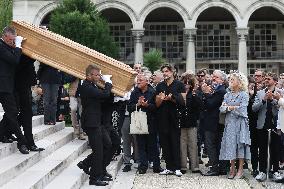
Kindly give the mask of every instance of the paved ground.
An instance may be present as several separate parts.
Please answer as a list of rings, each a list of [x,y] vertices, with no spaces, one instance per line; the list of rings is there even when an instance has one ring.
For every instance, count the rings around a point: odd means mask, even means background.
[[[137,166],[137,164],[132,165],[132,172],[124,173],[120,170],[117,178],[114,185],[111,187],[114,189],[159,189],[165,189],[169,188],[174,189],[232,189],[248,189],[252,188],[259,189],[265,188],[272,189],[284,189],[284,184],[278,184],[270,181],[261,183],[257,182],[250,174],[249,170],[245,170],[245,178],[239,179],[229,180],[226,176],[210,177],[201,176],[200,174],[193,174],[189,172],[181,177],[177,177],[173,175],[165,176],[153,173],[152,169],[148,169],[147,173],[143,175],[136,173],[137,169],[133,168]],[[204,164],[200,166],[202,171],[206,171]],[[164,166],[164,163],[161,164]]]

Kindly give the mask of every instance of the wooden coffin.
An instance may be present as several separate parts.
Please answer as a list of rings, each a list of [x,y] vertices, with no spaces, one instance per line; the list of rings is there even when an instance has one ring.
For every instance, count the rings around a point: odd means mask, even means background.
[[[96,51],[50,31],[42,29],[37,26],[21,21],[13,21],[12,25],[16,28],[17,34],[27,39],[23,42],[22,47],[23,53],[30,57],[60,70],[81,79],[85,79],[85,69],[90,64],[95,64],[100,68],[103,74],[112,75],[113,87],[112,92],[120,96],[122,96],[132,88],[137,73],[129,66],[121,62],[116,60]],[[103,86],[103,82],[97,85]]]

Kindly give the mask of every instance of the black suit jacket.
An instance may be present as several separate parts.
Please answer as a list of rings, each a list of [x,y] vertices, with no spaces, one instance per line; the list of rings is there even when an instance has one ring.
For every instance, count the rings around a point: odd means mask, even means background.
[[[15,70],[18,63],[19,63],[22,52],[21,48],[13,48],[9,46],[1,39],[0,40],[0,92],[11,93],[12,93],[14,88],[14,84]]]
[[[38,72],[38,77],[40,81],[40,84],[62,84],[62,72],[50,66],[44,64],[40,64]]]
[[[108,83],[105,84],[105,89],[99,89],[96,85],[91,82],[87,80],[86,79],[80,87],[79,90],[82,106],[82,113],[81,118],[82,128],[93,127],[100,127],[101,125],[102,110],[102,106],[103,100],[109,98],[111,94],[111,92],[112,84]]]
[[[34,64],[35,60],[30,58],[27,56],[23,54],[22,55],[20,59],[20,63],[19,63],[16,68],[15,81],[15,86],[16,90],[25,89],[30,89],[31,86],[36,85],[36,74]]]
[[[138,102],[139,97],[144,96],[145,100],[146,101],[147,101],[149,106],[147,107],[138,106],[137,109],[138,110],[140,109],[147,114],[147,118],[148,130],[150,134],[158,132],[155,124],[154,121],[156,110],[155,99],[155,91],[152,86],[148,85],[148,87],[147,91],[143,93],[138,87],[135,87],[132,93],[131,94],[128,106],[127,107],[130,114],[136,110],[136,105]]]
[[[204,131],[211,131],[213,132],[218,131],[219,127],[219,109],[223,101],[224,96],[226,93],[226,89],[224,85],[219,85],[213,94],[203,94],[202,105],[202,110],[200,114],[200,125]]]

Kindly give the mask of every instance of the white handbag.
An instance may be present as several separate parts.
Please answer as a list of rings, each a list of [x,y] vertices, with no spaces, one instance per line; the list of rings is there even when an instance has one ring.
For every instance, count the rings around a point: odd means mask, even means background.
[[[131,113],[131,117],[130,130],[130,134],[149,134],[148,129],[147,119],[147,115],[146,112],[141,111],[141,108],[138,112],[137,109],[137,105],[135,111]]]

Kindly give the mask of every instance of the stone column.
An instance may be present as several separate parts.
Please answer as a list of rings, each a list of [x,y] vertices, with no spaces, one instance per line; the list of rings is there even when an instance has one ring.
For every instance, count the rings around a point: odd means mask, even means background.
[[[238,65],[238,70],[246,75],[247,75],[247,51],[246,36],[247,38],[249,28],[236,28],[237,34],[239,38],[239,48]]]
[[[186,53],[186,71],[189,70],[193,71],[195,74],[195,43],[194,38],[196,34],[196,28],[186,28],[185,27],[184,32],[186,39],[186,46],[187,44]]]
[[[143,49],[142,38],[144,35],[144,29],[132,29],[131,32],[132,30],[132,34],[134,37],[134,51],[135,55],[134,59],[134,63],[139,63],[143,64],[143,51],[144,53]]]

